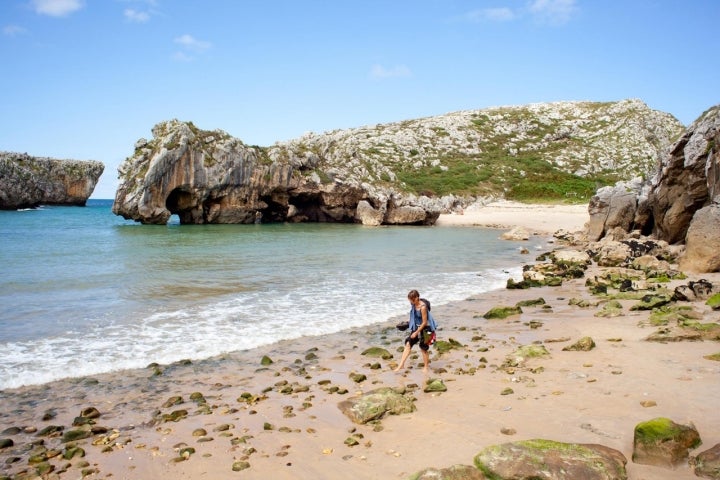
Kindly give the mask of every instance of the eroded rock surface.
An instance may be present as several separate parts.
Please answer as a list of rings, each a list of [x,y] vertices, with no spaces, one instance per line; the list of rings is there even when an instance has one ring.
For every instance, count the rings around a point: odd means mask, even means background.
[[[40,205],[72,205],[83,206],[92,193],[104,169],[104,165],[97,161],[64,160],[36,157],[20,153],[0,152],[0,209],[34,208]]]

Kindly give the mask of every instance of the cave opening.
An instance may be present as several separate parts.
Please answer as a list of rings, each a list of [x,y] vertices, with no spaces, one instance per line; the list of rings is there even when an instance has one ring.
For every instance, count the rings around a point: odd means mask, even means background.
[[[170,220],[176,215],[180,224],[191,224],[198,223],[196,218],[197,210],[197,201],[193,195],[187,190],[180,188],[175,188],[168,196],[165,203],[165,207],[171,214]]]

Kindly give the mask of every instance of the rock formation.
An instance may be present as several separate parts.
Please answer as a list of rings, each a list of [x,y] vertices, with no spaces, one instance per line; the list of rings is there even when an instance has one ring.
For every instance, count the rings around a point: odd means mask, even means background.
[[[113,209],[116,214],[147,224],[165,223],[172,214],[178,214],[181,223],[239,223],[287,221],[352,222],[367,224],[433,224],[440,212],[475,200],[478,196],[498,198],[520,185],[532,184],[536,175],[543,175],[546,183],[559,174],[564,179],[583,180],[585,185],[594,185],[594,178],[615,178],[649,169],[682,131],[682,125],[670,115],[652,110],[638,100],[605,103],[563,102],[459,112],[428,118],[317,134],[311,133],[266,148],[248,145],[220,130],[204,131],[189,123],[173,120],[155,125],[152,140],[138,140],[134,154],[119,167],[120,182]]]
[[[97,161],[62,160],[47,158],[33,157],[27,154],[4,152],[0,152],[0,209],[34,208],[42,204],[51,205],[74,205],[83,206],[93,191],[105,165]]]
[[[361,184],[330,178],[331,172],[317,170],[318,159],[313,156],[284,159],[271,159],[263,148],[249,146],[220,130],[210,131],[199,130],[193,124],[174,120],[156,125],[153,129],[154,139],[137,141],[135,154],[119,167],[120,183],[112,210],[115,214],[147,224],[165,224],[172,214],[177,214],[182,224],[280,222],[348,222],[361,221],[368,224],[432,224],[440,213],[406,204],[401,196],[390,193],[371,196]],[[357,207],[362,200],[365,208],[358,214]]]
[[[588,234],[590,240],[597,240],[616,229],[626,232],[635,230],[671,244],[686,243],[686,253],[680,260],[681,267],[690,271],[707,272],[720,270],[720,234],[718,236],[720,192],[720,104],[703,113],[671,148],[660,164],[654,176],[648,181],[637,180],[619,183],[612,187],[601,188],[591,200],[589,207],[590,219]]]

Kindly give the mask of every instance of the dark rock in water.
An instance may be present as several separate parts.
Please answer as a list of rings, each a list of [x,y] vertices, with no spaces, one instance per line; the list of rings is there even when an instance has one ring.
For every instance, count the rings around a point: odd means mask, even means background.
[[[715,480],[720,480],[720,444],[716,444],[711,448],[698,454],[698,455],[690,459],[690,463],[694,470],[696,476],[707,478]]]
[[[64,160],[36,157],[18,153],[0,152],[0,209],[11,209],[32,208],[42,205],[61,205],[84,206],[92,193],[104,169],[104,165],[97,161]]]
[[[572,444],[540,439],[534,439],[492,446],[483,450],[475,456],[474,462],[476,466],[487,478],[498,479],[529,480],[543,479],[562,480],[627,480],[625,468],[627,460],[621,452],[605,446],[594,444]]]
[[[632,460],[636,463],[673,468],[687,461],[689,454],[689,450],[696,448],[702,443],[698,432],[693,425],[680,425],[667,418],[661,417],[637,424],[634,431],[633,453]]]

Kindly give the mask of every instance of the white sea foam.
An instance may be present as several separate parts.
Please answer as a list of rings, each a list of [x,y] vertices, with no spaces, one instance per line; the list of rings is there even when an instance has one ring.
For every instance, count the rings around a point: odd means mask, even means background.
[[[99,326],[80,335],[72,331],[54,337],[22,342],[10,342],[3,345],[5,361],[0,366],[0,388],[12,388],[30,384],[40,384],[67,377],[78,377],[131,368],[144,368],[152,362],[167,364],[183,359],[203,359],[233,351],[261,347],[282,340],[333,333],[349,328],[360,327],[387,321],[392,317],[405,314],[408,310],[406,295],[408,288],[418,288],[424,296],[430,298],[439,322],[444,322],[441,305],[461,300],[470,295],[503,287],[509,275],[517,275],[517,269],[513,271],[491,270],[481,273],[443,273],[423,275],[401,282],[398,276],[378,272],[345,279],[340,283],[336,277],[323,280],[309,287],[279,294],[252,292],[230,299],[191,308],[156,313],[136,323]],[[374,284],[367,277],[377,279]]]

